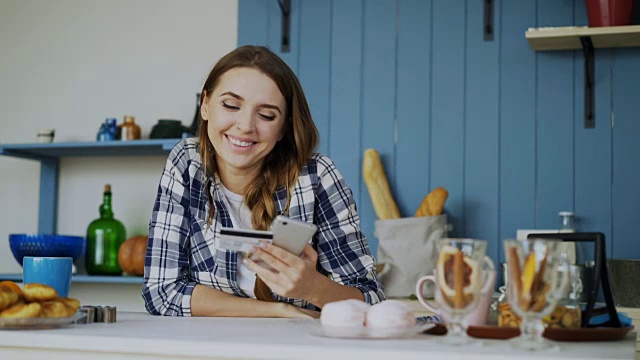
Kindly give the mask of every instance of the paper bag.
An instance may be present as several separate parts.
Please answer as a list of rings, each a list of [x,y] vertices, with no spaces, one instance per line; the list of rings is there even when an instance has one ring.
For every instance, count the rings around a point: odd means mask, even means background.
[[[378,263],[384,266],[378,276],[379,280],[383,283],[386,297],[407,297],[415,294],[416,284],[419,278],[426,275],[433,274],[437,257],[435,245],[436,240],[448,237],[447,215],[443,214],[438,216],[414,217],[389,220],[375,220],[375,235],[378,240]],[[433,287],[426,286],[422,296],[429,297],[433,295]]]

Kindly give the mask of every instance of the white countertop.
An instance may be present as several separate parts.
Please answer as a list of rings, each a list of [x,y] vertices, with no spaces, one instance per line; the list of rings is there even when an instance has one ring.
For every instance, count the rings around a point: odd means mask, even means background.
[[[633,359],[635,354],[636,333],[632,332],[623,341],[590,343],[558,343],[562,349],[557,352],[528,353],[511,349],[505,340],[482,340],[482,346],[460,347],[445,347],[437,343],[438,336],[419,334],[409,339],[381,340],[351,340],[320,337],[310,334],[320,323],[313,320],[222,318],[193,318],[161,317],[140,313],[119,312],[116,323],[77,324],[49,330],[0,330],[0,358],[5,358],[37,356],[37,351],[49,358],[79,358],[86,357],[99,358],[170,357],[242,358],[265,359],[314,359],[331,360],[344,358],[353,359],[492,359],[538,358],[543,359]],[[68,356],[78,351],[82,355]]]

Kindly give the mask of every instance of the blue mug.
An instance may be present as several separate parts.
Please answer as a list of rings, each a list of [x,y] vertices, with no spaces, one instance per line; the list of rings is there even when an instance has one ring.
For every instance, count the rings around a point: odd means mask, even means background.
[[[59,297],[68,297],[71,282],[73,258],[69,257],[35,257],[25,256],[23,259],[23,282],[25,285],[31,283],[38,283],[47,285],[53,287],[58,293]]]

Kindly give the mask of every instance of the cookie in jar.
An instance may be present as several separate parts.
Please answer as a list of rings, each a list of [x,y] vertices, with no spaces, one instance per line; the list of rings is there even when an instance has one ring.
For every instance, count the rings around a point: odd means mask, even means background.
[[[581,328],[581,311],[580,307],[562,305],[558,305],[550,315],[543,318],[543,323],[550,328]],[[520,327],[521,319],[512,309],[508,303],[502,303],[498,309],[498,326],[505,327]]]

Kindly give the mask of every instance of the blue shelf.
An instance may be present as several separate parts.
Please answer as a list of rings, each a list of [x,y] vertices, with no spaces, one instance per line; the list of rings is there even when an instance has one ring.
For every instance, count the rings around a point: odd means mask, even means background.
[[[63,157],[86,157],[109,156],[136,156],[167,155],[172,148],[181,140],[179,139],[154,139],[152,140],[116,141],[102,142],[80,142],[46,143],[6,144],[0,144],[0,155],[10,156],[35,160],[51,160]]]
[[[102,276],[80,275],[74,275],[72,278],[72,282],[81,283],[107,283],[130,284],[143,284],[143,277],[133,276]],[[22,282],[23,279],[22,274],[0,274],[0,281],[8,280],[16,282]]]
[[[58,180],[60,157],[91,157],[114,156],[146,156],[167,155],[171,150],[181,139],[150,139],[144,140],[97,142],[30,143],[18,144],[0,144],[0,155],[9,156],[39,161],[41,166],[40,177],[40,192],[38,216],[38,232],[45,234],[56,234],[57,213]]]

